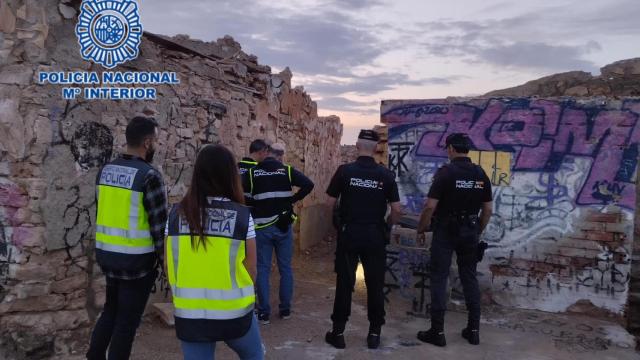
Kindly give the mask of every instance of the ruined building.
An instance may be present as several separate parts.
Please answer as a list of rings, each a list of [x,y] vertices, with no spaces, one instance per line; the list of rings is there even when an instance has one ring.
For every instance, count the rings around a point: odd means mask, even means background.
[[[104,278],[92,260],[95,210],[94,182],[98,168],[122,150],[125,143],[124,132],[128,119],[137,114],[153,115],[160,124],[160,142],[154,163],[162,169],[172,203],[185,193],[197,149],[205,143],[220,143],[231,148],[238,157],[246,154],[249,141],[256,138],[283,141],[287,147],[286,161],[309,176],[317,185],[298,210],[301,219],[296,229],[297,248],[303,249],[322,238],[330,226],[328,209],[324,208],[324,190],[340,160],[341,123],[337,117],[318,117],[316,105],[301,87],[292,87],[290,70],[274,74],[269,67],[259,64],[256,57],[243,52],[239,44],[229,37],[210,43],[193,41],[185,37],[167,38],[150,34],[144,34],[138,59],[119,66],[116,71],[169,71],[178,73],[180,85],[157,85],[158,101],[110,101],[62,100],[61,86],[38,84],[38,71],[103,71],[102,67],[82,60],[74,30],[79,1],[37,0],[0,0],[0,358],[40,358],[55,354],[68,354],[86,344],[89,328],[104,300]]]

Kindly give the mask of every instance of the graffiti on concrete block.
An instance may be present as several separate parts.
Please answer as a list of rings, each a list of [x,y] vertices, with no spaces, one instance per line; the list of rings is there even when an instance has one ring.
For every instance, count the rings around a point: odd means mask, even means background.
[[[493,151],[469,151],[469,157],[472,162],[481,166],[491,181],[492,185],[497,186],[507,186],[510,184],[511,168],[510,164],[511,162],[511,156],[509,152]]]
[[[394,106],[392,102],[387,102],[382,114],[383,121],[390,125],[389,136],[390,144],[402,139],[406,131],[424,128],[419,139],[411,144],[413,156],[419,158],[446,158],[444,143],[447,135],[456,132],[466,132],[478,150],[512,152],[515,159],[512,172],[558,172],[567,161],[577,157],[591,160],[590,170],[575,201],[579,205],[604,204],[614,201],[592,196],[592,189],[595,183],[605,181],[620,188],[627,184],[632,184],[621,190],[619,204],[630,209],[634,207],[634,187],[632,182],[637,164],[637,145],[640,140],[639,114],[633,111],[635,100],[627,100],[619,108],[611,109],[602,105],[580,104],[574,101],[558,101],[531,99],[495,99],[480,103],[403,104]],[[423,111],[424,107],[447,108],[446,112]]]
[[[508,300],[523,306],[559,312],[582,298],[590,297],[596,305],[618,312],[623,311],[629,284],[630,261],[623,255],[630,252],[632,235],[631,228],[606,232],[604,223],[589,221],[590,213],[617,213],[620,220],[611,222],[606,228],[631,222],[636,202],[636,177],[640,138],[640,100],[629,99],[616,102],[534,99],[528,98],[473,99],[461,102],[443,100],[387,101],[382,102],[381,119],[388,125],[389,165],[396,174],[403,206],[406,212],[417,214],[421,211],[435,172],[448,161],[444,140],[452,133],[463,132],[469,135],[474,147],[469,156],[476,163],[482,166],[493,183],[494,213],[482,238],[490,244],[486,269],[491,287],[511,294]],[[609,249],[614,253],[608,254],[603,249]]]

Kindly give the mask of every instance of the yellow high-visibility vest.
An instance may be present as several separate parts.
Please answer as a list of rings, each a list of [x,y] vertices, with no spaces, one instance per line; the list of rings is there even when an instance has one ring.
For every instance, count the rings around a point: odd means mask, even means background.
[[[143,194],[144,178],[148,171],[154,168],[141,160],[120,158],[103,167],[97,180],[97,207],[96,230],[96,250],[118,254],[133,255],[149,254],[154,252],[154,246],[150,231],[148,216],[143,205]]]
[[[249,220],[249,208],[229,201],[218,201],[210,199],[206,212],[205,230],[206,248],[202,246],[192,247],[191,239],[192,235],[186,220],[180,215],[177,206],[170,212],[168,226],[168,237],[166,242],[167,274],[172,290],[176,318],[185,319],[227,320],[240,318],[253,311],[255,302],[254,284],[243,262],[245,258],[245,243]],[[195,240],[199,238],[198,234],[194,236]]]

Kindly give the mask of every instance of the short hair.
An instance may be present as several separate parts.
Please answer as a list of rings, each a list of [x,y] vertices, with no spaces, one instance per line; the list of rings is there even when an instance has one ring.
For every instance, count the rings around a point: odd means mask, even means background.
[[[376,151],[378,143],[379,142],[371,140],[363,139],[358,139],[356,143],[357,147],[362,150],[368,152],[374,153]]]
[[[264,139],[256,139],[250,143],[249,149],[249,153],[255,153],[263,150],[268,148],[269,146]]]
[[[274,155],[279,156],[283,156],[285,152],[285,145],[281,143],[275,143],[270,146],[270,152]]]
[[[126,130],[126,139],[127,145],[133,147],[137,147],[141,146],[146,138],[155,134],[155,130],[158,126],[158,124],[154,118],[145,117],[139,116],[135,116],[128,124]]]
[[[467,154],[473,145],[467,134],[461,133],[453,133],[446,137],[445,143],[447,147],[452,146],[457,153]]]

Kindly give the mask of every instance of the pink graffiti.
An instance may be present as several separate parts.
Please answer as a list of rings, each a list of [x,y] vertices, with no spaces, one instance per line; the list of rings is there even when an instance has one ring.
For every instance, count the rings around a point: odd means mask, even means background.
[[[451,103],[442,100],[404,103],[385,111],[383,102],[382,121],[390,125],[390,142],[393,141],[394,128],[408,125],[440,124],[424,132],[414,149],[416,156],[445,157],[444,143],[447,135],[457,132],[467,133],[478,150],[491,151],[499,150],[512,152],[514,156],[513,171],[555,172],[560,164],[567,156],[586,157],[593,159],[590,171],[576,201],[580,205],[603,204],[603,195],[594,192],[602,183],[619,184],[615,189],[622,189],[616,196],[617,203],[628,208],[635,208],[635,175],[640,137],[640,101],[628,101],[620,108],[612,110],[598,105],[579,105],[571,101],[534,100],[526,99],[493,99],[485,102]]]

